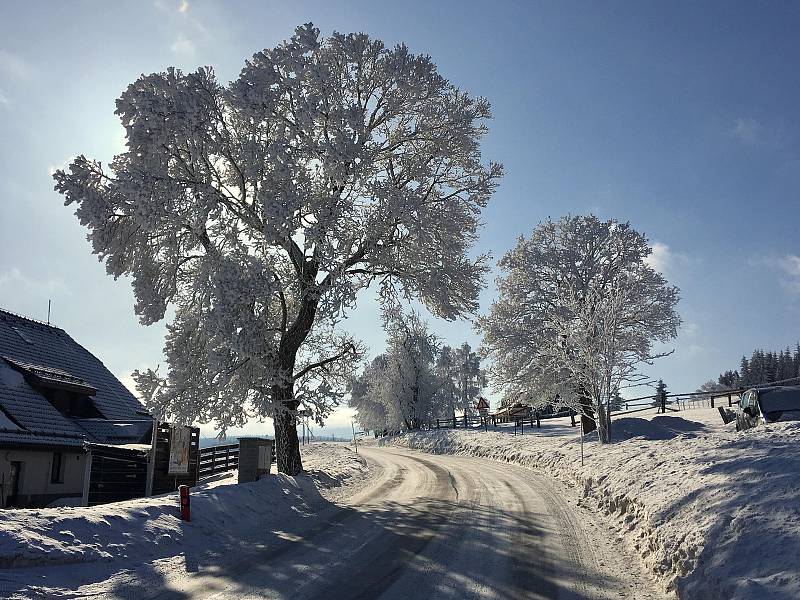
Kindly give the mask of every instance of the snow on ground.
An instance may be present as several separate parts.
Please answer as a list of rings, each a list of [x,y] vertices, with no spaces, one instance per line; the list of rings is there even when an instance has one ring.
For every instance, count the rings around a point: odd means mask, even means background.
[[[735,600],[786,600],[800,597],[800,497],[797,491],[800,487],[800,422],[773,424],[738,433],[732,425],[724,426],[716,409],[697,409],[659,415],[649,411],[615,419],[612,430],[616,443],[603,448],[587,434],[584,446],[585,466],[581,466],[579,437],[566,418],[542,422],[542,429],[525,429],[525,435],[513,436],[513,427],[496,431],[444,430],[406,434],[381,441],[435,453],[464,454],[517,463],[539,469],[581,487],[583,500],[609,516],[609,521],[642,556],[649,570],[670,590],[675,590],[679,597],[697,600],[728,598]]]
[[[0,522],[0,569],[47,565],[132,559],[139,563],[150,559],[238,547],[257,542],[296,521],[310,518],[321,507],[354,491],[371,475],[366,462],[344,444],[317,443],[301,448],[307,474],[296,477],[269,475],[256,482],[238,485],[236,472],[217,475],[191,490],[191,523],[181,522],[177,493],[91,507],[82,507],[4,510]]]

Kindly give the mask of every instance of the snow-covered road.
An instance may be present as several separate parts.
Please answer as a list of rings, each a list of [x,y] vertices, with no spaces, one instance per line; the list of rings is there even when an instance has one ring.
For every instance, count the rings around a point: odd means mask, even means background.
[[[628,558],[613,539],[573,499],[571,492],[551,479],[521,467],[463,456],[435,456],[398,448],[364,448],[362,454],[382,467],[374,484],[320,515],[313,526],[302,532],[285,532],[283,539],[224,568],[203,570],[166,580],[162,589],[141,589],[131,581],[125,589],[134,598],[212,598],[220,600],[238,598],[557,598],[561,599],[658,598],[638,562]]]

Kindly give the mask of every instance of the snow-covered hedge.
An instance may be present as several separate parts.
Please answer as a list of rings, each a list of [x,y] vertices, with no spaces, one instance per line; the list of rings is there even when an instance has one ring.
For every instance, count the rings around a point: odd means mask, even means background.
[[[800,423],[775,424],[740,433],[722,425],[715,410],[702,409],[663,416],[617,418],[612,429],[617,442],[601,449],[596,442],[585,443],[585,466],[581,467],[579,438],[565,423],[548,423],[540,430],[527,430],[523,437],[504,432],[449,430],[415,433],[389,438],[384,442],[437,453],[464,454],[519,464],[546,472],[579,487],[583,496],[594,500],[615,527],[621,531],[667,589],[675,590],[679,597],[695,600],[727,598],[739,600],[800,598],[800,494]]]

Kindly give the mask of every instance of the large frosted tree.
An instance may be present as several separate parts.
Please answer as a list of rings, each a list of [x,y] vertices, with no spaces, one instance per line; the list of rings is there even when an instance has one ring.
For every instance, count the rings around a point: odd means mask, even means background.
[[[82,156],[54,174],[57,189],[75,209],[95,252],[113,277],[131,276],[136,298],[135,310],[144,324],[160,321],[172,310],[165,346],[167,373],[137,372],[139,388],[155,412],[181,422],[215,422],[223,430],[257,416],[274,418],[279,471],[294,474],[302,470],[296,428],[296,410],[301,399],[322,420],[342,397],[344,379],[361,350],[337,325],[355,304],[358,292],[375,283],[384,299],[397,295],[420,299],[435,315],[450,319],[475,311],[486,260],[469,258],[480,216],[503,171],[498,164],[482,164],[479,145],[490,113],[488,101],[467,95],[441,76],[429,56],[411,54],[404,45],[389,48],[363,34],[334,34],[324,40],[311,24],[300,27],[288,42],[255,54],[232,83],[220,85],[210,67],[187,74],[173,68],[139,78],[118,98],[116,111],[125,127],[127,148],[106,166]]]
[[[499,263],[505,274],[497,280],[499,295],[487,315],[478,320],[484,335],[483,350],[492,360],[491,375],[494,384],[508,396],[555,406],[571,406],[598,428],[601,441],[609,441],[607,414],[609,403],[615,391],[645,381],[639,369],[665,353],[654,351],[654,344],[667,342],[676,336],[680,321],[676,308],[680,293],[647,263],[651,251],[646,238],[627,223],[600,220],[593,215],[564,217],[557,221],[547,220],[536,227],[528,239],[520,237],[517,244]]]

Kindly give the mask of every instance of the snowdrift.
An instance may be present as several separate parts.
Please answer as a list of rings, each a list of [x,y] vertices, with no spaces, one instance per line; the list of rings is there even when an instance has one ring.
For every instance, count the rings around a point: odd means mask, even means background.
[[[679,597],[697,600],[728,598],[736,600],[786,600],[800,597],[800,494],[800,423],[778,423],[739,433],[722,424],[716,409],[698,409],[660,416],[616,418],[612,429],[616,444],[602,448],[594,441],[585,443],[585,466],[581,467],[579,437],[566,423],[543,422],[543,428],[516,437],[508,432],[449,430],[413,433],[386,439],[383,443],[405,446],[435,453],[463,454],[516,463],[545,472],[578,486],[582,496],[596,504],[641,556],[666,590],[674,590]]]
[[[253,483],[237,485],[235,472],[219,476],[191,490],[191,523],[181,522],[177,493],[85,508],[77,507],[9,510],[3,511],[0,520],[0,568],[134,559],[138,562],[180,554],[193,554],[216,550],[221,551],[262,541],[279,529],[286,528],[288,523],[313,517],[315,510],[327,503],[320,494],[333,497],[351,480],[365,476],[368,469],[365,461],[342,444],[318,443],[302,448],[306,474],[296,477],[271,475]]]

